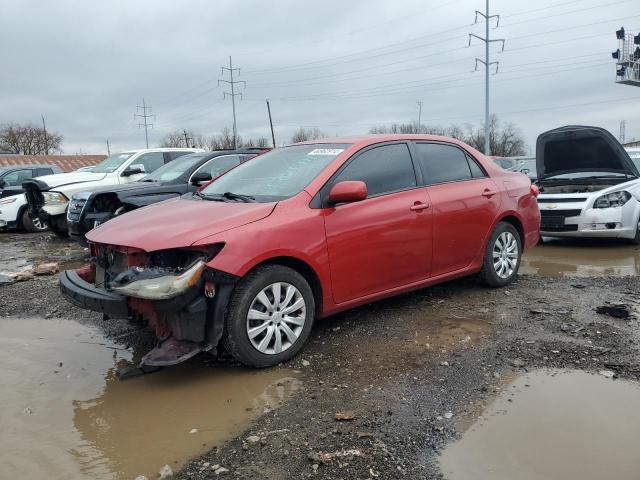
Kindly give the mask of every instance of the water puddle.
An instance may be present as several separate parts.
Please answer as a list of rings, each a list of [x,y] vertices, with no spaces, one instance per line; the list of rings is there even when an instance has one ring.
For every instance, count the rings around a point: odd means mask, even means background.
[[[619,480],[637,480],[640,476],[640,456],[637,449],[640,444],[640,385],[620,380],[615,380],[579,371],[536,371],[514,380],[471,427],[458,442],[452,444],[442,454],[440,462],[445,478],[452,480],[564,480],[568,479],[597,480],[612,478]]]
[[[1,319],[0,324],[0,384],[3,388],[0,406],[0,462],[4,478],[54,478],[131,479],[142,474],[154,479],[161,467],[168,463],[175,471],[189,459],[241,433],[255,417],[283,402],[300,386],[300,382],[285,371],[275,369],[258,371],[239,368],[210,368],[200,359],[146,376],[121,382],[115,378],[116,365],[132,359],[133,353],[106,340],[98,330],[70,321],[33,319]]]
[[[544,244],[538,245],[527,251],[523,257],[520,272],[526,274],[535,274],[545,276],[553,276],[580,277],[610,275],[614,276],[635,275],[640,274],[640,248],[635,245],[624,244],[619,241],[608,241],[580,240],[576,239],[568,240],[552,240]]]
[[[0,236],[0,248],[2,252],[2,258],[0,258],[0,271],[14,272],[22,270],[30,265],[36,265],[40,263],[57,262],[61,269],[78,267],[86,263],[84,259],[87,254],[79,244],[71,240],[58,238],[50,232],[40,233],[24,233],[2,232]]]
[[[458,350],[463,349],[464,346],[473,344],[488,334],[490,323],[485,320],[459,316],[452,314],[446,317],[430,316],[426,317],[422,328],[414,330],[413,341],[416,345],[428,348]],[[415,322],[410,325],[415,328]]]

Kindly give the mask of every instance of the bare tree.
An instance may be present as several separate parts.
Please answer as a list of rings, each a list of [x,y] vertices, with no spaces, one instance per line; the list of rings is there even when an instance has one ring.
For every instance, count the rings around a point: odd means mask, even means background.
[[[17,154],[34,155],[42,155],[47,152],[62,152],[61,145],[63,140],[63,136],[56,132],[46,131],[41,127],[30,124],[23,125],[17,124],[7,124],[0,127],[0,148]]]
[[[176,130],[169,133],[164,136],[160,143],[159,147],[172,148],[185,147],[185,146],[189,147],[191,145],[185,145],[185,140],[183,132],[180,130]]]
[[[522,155],[526,154],[526,144],[519,129],[512,123],[508,123],[501,129],[497,116],[492,115],[490,122],[490,139],[490,154],[496,156],[508,157]],[[470,124],[467,127],[468,134],[465,140],[468,144],[481,151],[483,150],[485,141],[484,126],[473,128]]]
[[[314,140],[327,137],[327,135],[316,127],[307,129],[301,126],[293,135],[291,139],[291,143],[296,143],[310,140]]]
[[[370,133],[377,134],[412,134],[417,133],[446,136],[458,139],[481,151],[484,147],[484,126],[476,127],[468,123],[465,127],[454,125],[447,127],[421,125],[419,129],[417,123],[395,123],[388,125],[375,126],[370,129]],[[490,140],[491,154],[497,156],[517,156],[526,154],[526,145],[519,129],[513,123],[508,123],[501,130],[498,118],[494,115],[491,119],[490,130]]]

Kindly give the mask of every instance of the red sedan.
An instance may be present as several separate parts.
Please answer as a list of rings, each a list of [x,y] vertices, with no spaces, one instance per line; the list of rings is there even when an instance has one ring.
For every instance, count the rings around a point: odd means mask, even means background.
[[[298,353],[308,339],[314,320],[369,302],[475,273],[489,286],[500,287],[514,281],[524,250],[538,243],[540,216],[536,201],[537,189],[524,174],[505,171],[478,151],[452,138],[422,135],[379,135],[308,142],[274,150],[235,168],[195,193],[130,212],[93,230],[87,235],[95,262],[83,268],[64,272],[60,279],[61,291],[72,303],[113,316],[146,319],[155,330],[159,344],[142,359],[142,365],[159,366],[175,364],[198,353],[216,348],[220,344],[243,364],[264,368],[286,360]]]

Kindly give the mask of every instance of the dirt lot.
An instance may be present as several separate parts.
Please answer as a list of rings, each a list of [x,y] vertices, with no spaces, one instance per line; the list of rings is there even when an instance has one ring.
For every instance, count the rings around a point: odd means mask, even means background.
[[[528,254],[517,282],[505,290],[488,290],[469,278],[365,306],[317,323],[307,349],[291,363],[257,373],[206,355],[176,369],[120,383],[114,377],[114,367],[137,358],[153,341],[144,328],[79,310],[59,298],[55,276],[42,276],[0,288],[0,341],[11,342],[0,350],[12,352],[13,363],[0,368],[0,382],[18,386],[9,407],[0,407],[0,420],[20,416],[11,426],[18,440],[12,439],[10,463],[0,452],[0,464],[9,465],[7,474],[47,472],[51,478],[69,478],[78,473],[96,478],[133,478],[139,474],[153,479],[164,464],[171,466],[177,478],[236,478],[259,479],[318,478],[348,479],[387,478],[444,478],[440,454],[449,478],[534,478],[523,464],[516,474],[482,472],[483,459],[475,466],[464,465],[447,447],[464,448],[465,437],[477,433],[491,418],[509,414],[510,405],[541,405],[548,387],[601,388],[590,381],[606,382],[599,408],[607,413],[611,426],[615,416],[629,413],[626,424],[639,421],[637,409],[612,411],[606,393],[627,382],[632,396],[640,378],[637,311],[640,286],[636,273],[640,252],[629,245],[561,242],[537,247]],[[83,250],[46,234],[0,234],[0,271],[51,259],[70,265],[82,262]],[[627,444],[636,438],[632,432],[628,442],[610,441],[610,450],[581,460],[589,477],[590,464],[618,465],[620,476],[611,472],[611,478],[636,478],[640,468]],[[29,442],[41,442],[30,422],[57,414],[60,440],[43,448],[49,455],[40,459]],[[584,420],[562,426],[566,414],[549,411],[535,414],[553,418],[558,431],[567,430],[595,438],[596,416],[585,407]],[[39,339],[54,339],[57,327],[66,328],[74,341],[48,356],[23,353]],[[551,430],[538,436],[520,432],[517,440],[527,453],[557,435]],[[560,478],[571,478],[576,456],[555,453]],[[35,408],[27,400],[44,389],[50,391]],[[517,396],[528,390],[539,392],[536,402]],[[586,380],[561,373],[578,371],[593,373]],[[563,381],[542,380],[542,388],[533,383],[539,375]],[[581,455],[590,446],[571,440]],[[62,393],[53,388],[66,378],[70,380]],[[57,453],[56,444],[68,441],[72,446]],[[15,373],[26,363],[29,379]],[[70,399],[52,407],[61,394]],[[15,363],[16,355],[25,355],[25,362]],[[64,368],[77,368],[63,378]],[[466,477],[464,472],[475,469],[476,475]],[[66,422],[62,411],[72,410]]]

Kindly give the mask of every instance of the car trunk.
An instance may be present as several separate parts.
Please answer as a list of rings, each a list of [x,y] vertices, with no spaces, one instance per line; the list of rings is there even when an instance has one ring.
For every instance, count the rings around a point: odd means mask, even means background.
[[[538,182],[542,193],[566,194],[598,191],[640,176],[632,160],[619,142],[607,131],[599,127],[577,126],[566,126],[546,132],[538,137],[536,147],[536,165],[539,178]],[[591,173],[594,178],[585,178]]]

